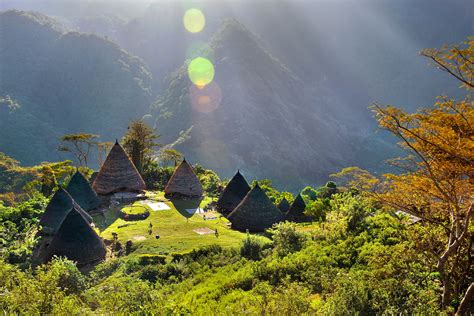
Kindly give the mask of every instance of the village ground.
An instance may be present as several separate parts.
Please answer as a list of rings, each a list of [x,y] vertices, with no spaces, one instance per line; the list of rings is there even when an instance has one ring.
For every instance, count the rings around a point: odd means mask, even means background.
[[[212,200],[207,197],[200,201],[171,201],[165,198],[163,192],[147,192],[147,198],[146,202],[140,201],[129,204],[122,204],[110,207],[103,215],[94,215],[94,222],[102,238],[113,241],[113,233],[117,234],[118,239],[123,246],[129,239],[133,243],[131,255],[140,255],[152,254],[169,255],[186,253],[198,248],[209,245],[219,245],[225,248],[239,246],[247,234],[231,229],[229,221],[218,213],[214,212],[203,213],[197,212],[190,214],[188,210],[203,208]],[[150,214],[145,220],[123,220],[119,210],[124,210],[130,213],[142,212],[147,209]],[[156,203],[163,202],[170,208],[167,210],[153,210],[147,203]],[[268,238],[261,235],[256,235],[264,242],[271,242]],[[217,237],[215,233],[217,228]]]

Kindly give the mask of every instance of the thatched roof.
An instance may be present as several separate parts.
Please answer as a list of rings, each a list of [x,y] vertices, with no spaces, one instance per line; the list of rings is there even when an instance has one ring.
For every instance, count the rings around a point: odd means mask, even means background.
[[[138,192],[146,189],[145,183],[133,163],[117,141],[109,153],[98,174],[93,184],[93,188],[98,194],[105,195],[121,191],[127,191]]]
[[[199,180],[190,164],[184,159],[182,163],[176,168],[172,176],[168,182],[164,190],[165,196],[170,197],[201,197],[203,193],[202,186]]]
[[[292,219],[297,219],[303,217],[304,217],[304,213],[306,206],[306,205],[303,199],[299,193],[298,195],[291,206],[287,213],[287,218],[291,220]]]
[[[280,202],[277,207],[282,213],[286,214],[290,208],[290,204],[285,197]]]
[[[70,181],[66,189],[66,191],[70,194],[74,201],[76,201],[83,210],[87,212],[97,208],[100,204],[100,200],[88,181],[86,179],[78,170],[73,176]]]
[[[253,189],[252,188],[241,202],[228,217],[229,220],[232,224],[232,228],[242,231],[248,230],[251,231],[262,231],[267,228],[269,228],[274,224],[284,219],[284,216],[276,206],[271,201],[257,183]]]
[[[219,211],[225,214],[232,212],[235,208],[243,199],[250,190],[250,187],[245,179],[241,174],[239,170],[230,181],[223,191],[219,198],[217,202],[217,207]]]
[[[91,223],[92,219],[72,198],[63,188],[59,188],[53,196],[50,201],[45,211],[40,219],[39,225],[42,226],[42,234],[53,235],[59,230],[60,226],[69,213],[74,209],[75,209],[83,216],[87,223]]]
[[[92,185],[95,180],[96,179],[99,172],[98,171],[94,171],[92,175],[91,176],[89,181],[91,185]]]
[[[46,253],[44,257],[45,262],[49,261],[54,256],[65,257],[73,261],[77,262],[78,265],[83,265],[97,262],[103,260],[106,254],[106,248],[103,242],[78,209],[74,207],[69,213],[61,224],[57,233],[53,238],[50,245],[46,249]]]

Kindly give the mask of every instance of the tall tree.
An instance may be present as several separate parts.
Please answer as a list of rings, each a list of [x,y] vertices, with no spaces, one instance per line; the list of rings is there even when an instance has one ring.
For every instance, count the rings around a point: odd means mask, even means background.
[[[90,134],[82,133],[72,134],[64,135],[61,139],[61,143],[58,150],[64,152],[68,152],[74,155],[80,166],[87,167],[89,159],[90,154],[97,144],[96,138],[99,138],[99,135]]]
[[[142,173],[146,164],[153,159],[154,148],[161,146],[156,141],[159,137],[151,127],[141,120],[135,120],[130,123],[127,132],[123,140],[123,144],[124,148],[132,160],[139,172]]]
[[[424,249],[436,260],[436,266],[443,288],[441,303],[443,308],[448,308],[457,302],[462,302],[458,307],[458,313],[462,313],[473,298],[474,264],[471,252],[474,238],[471,222],[473,215],[474,182],[472,178],[474,174],[474,108],[470,96],[473,85],[474,69],[474,39],[460,45],[436,50],[424,50],[421,55],[429,57],[440,68],[459,80],[468,93],[465,99],[459,101],[440,96],[433,108],[423,110],[413,114],[409,114],[395,107],[375,105],[374,110],[380,126],[393,134],[400,140],[400,144],[408,153],[407,157],[398,159],[392,162],[402,170],[402,174],[387,174],[383,191],[376,195],[380,201],[394,208],[421,218],[426,227],[431,227],[432,232],[441,232],[438,237],[442,247],[431,246]]]
[[[174,149],[170,148],[168,149],[162,149],[160,155],[160,160],[165,166],[171,163],[175,164],[176,165],[182,160],[183,156],[180,152]]]
[[[111,149],[113,147],[113,143],[111,142],[98,142],[97,145],[98,155],[99,163],[99,167],[101,167],[104,161],[107,154]]]

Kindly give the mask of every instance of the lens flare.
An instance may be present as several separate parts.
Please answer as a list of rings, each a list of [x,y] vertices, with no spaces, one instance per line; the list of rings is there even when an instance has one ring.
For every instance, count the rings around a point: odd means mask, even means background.
[[[183,18],[184,27],[191,33],[197,33],[203,30],[204,27],[206,22],[205,17],[201,10],[194,8],[193,8],[186,11]]]
[[[195,111],[203,113],[209,113],[215,111],[219,106],[222,100],[222,93],[220,88],[214,81],[204,87],[199,87],[195,85],[192,85],[189,92],[191,104],[192,107]]]
[[[190,80],[197,86],[201,88],[204,87],[213,81],[214,75],[214,67],[211,61],[205,58],[199,57],[192,60],[188,66],[188,75]]]

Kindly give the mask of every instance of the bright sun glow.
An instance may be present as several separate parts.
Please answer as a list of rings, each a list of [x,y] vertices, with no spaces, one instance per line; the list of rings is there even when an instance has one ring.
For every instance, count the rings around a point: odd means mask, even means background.
[[[211,61],[205,58],[199,57],[192,60],[188,67],[188,75],[192,83],[193,83],[198,87],[202,88],[212,82],[214,77],[214,67]]]
[[[203,113],[209,113],[215,111],[219,107],[222,100],[222,92],[219,86],[214,82],[213,82],[208,85],[202,88],[200,88],[195,85],[191,85],[190,90],[190,99],[192,108],[196,111]]]
[[[201,10],[194,8],[193,8],[186,11],[183,18],[183,22],[186,29],[188,31],[191,33],[197,33],[203,30],[206,20],[205,22],[205,17]]]

